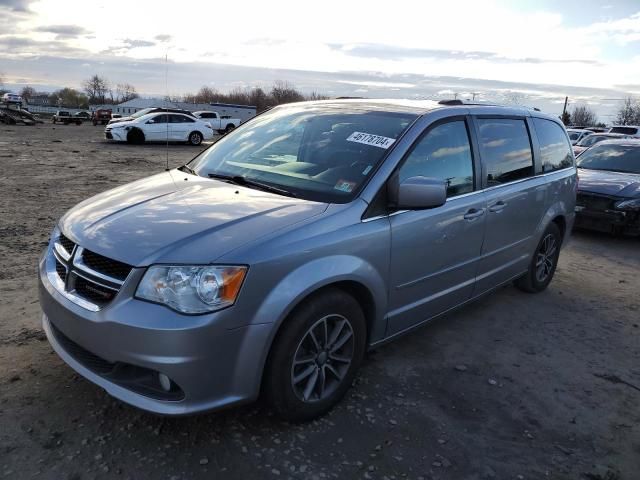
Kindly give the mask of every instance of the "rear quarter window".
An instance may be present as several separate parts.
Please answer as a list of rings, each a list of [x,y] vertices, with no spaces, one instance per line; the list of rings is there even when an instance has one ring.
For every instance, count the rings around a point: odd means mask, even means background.
[[[543,174],[570,167],[574,164],[573,163],[572,149],[562,128],[554,122],[549,120],[534,117],[533,121],[540,146],[542,169]]]
[[[481,155],[486,171],[487,187],[494,186],[530,177],[534,174],[533,158],[530,139],[526,124],[523,119],[487,118],[477,120]]]

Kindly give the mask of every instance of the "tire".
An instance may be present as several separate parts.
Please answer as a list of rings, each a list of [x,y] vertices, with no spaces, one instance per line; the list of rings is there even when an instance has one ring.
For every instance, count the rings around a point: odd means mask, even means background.
[[[557,266],[562,240],[562,235],[560,230],[556,223],[552,222],[547,227],[534,253],[530,264],[527,273],[514,282],[517,288],[528,293],[537,293],[545,290],[553,278]]]
[[[127,142],[133,144],[140,144],[145,142],[145,137],[143,132],[137,128],[133,128],[135,129],[130,130],[127,135]]]
[[[197,146],[201,144],[203,140],[203,136],[200,132],[194,131],[189,134],[188,138],[188,142],[190,145]]]
[[[225,128],[224,132],[227,133],[235,129],[236,128],[235,125],[231,124],[228,124]]]
[[[337,289],[331,289],[318,294],[306,300],[290,314],[281,328],[272,346],[267,363],[263,385],[265,397],[275,412],[283,419],[294,422],[308,421],[324,414],[336,405],[350,387],[364,355],[367,335],[364,315],[357,301],[351,296]]]
[[[52,118],[52,122],[55,126],[56,122],[56,119],[54,118]]]

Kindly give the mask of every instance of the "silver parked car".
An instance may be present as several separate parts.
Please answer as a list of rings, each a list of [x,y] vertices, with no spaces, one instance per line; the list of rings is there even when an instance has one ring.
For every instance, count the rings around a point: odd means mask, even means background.
[[[529,293],[544,290],[554,275],[560,250],[573,226],[576,191],[576,169],[567,133],[558,119],[520,108],[399,101],[337,100],[294,104],[275,108],[240,126],[184,166],[102,193],[77,205],[62,217],[39,264],[43,326],[54,349],[72,368],[123,401],[149,411],[169,415],[189,414],[252,401],[263,392],[277,413],[290,420],[306,420],[322,414],[336,404],[350,386],[366,350],[393,339],[510,281]]]

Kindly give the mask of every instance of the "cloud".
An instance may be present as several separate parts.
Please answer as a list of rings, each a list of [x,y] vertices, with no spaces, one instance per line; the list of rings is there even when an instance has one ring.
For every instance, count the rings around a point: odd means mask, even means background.
[[[16,52],[12,55],[17,58],[25,58],[44,55],[77,56],[86,55],[90,52],[76,47],[70,46],[67,43],[56,40],[50,41],[41,41],[35,40],[29,37],[23,36],[9,35],[11,36],[0,36],[0,52]]]
[[[599,61],[580,59],[549,59],[530,57],[508,57],[494,52],[484,51],[468,51],[402,47],[391,45],[368,43],[360,44],[328,44],[329,48],[349,56],[367,58],[374,58],[385,60],[425,59],[458,60],[479,60],[503,63],[527,63],[531,64],[554,63],[578,63],[592,65],[598,65]]]
[[[153,38],[159,42],[168,42],[172,40],[172,35],[166,34],[158,34]]]
[[[18,12],[30,12],[29,7],[34,0],[0,0],[0,8],[5,8],[11,11]]]
[[[76,37],[81,35],[91,33],[83,27],[76,25],[46,25],[37,27],[34,31],[38,32],[47,33],[52,33],[57,34],[57,38],[69,38]]]

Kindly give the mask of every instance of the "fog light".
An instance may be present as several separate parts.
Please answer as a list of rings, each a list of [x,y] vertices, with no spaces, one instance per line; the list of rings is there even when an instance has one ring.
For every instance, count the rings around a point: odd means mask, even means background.
[[[168,392],[171,390],[172,383],[168,376],[164,375],[166,374],[159,373],[158,375],[158,379],[160,384],[163,389],[164,390]]]

